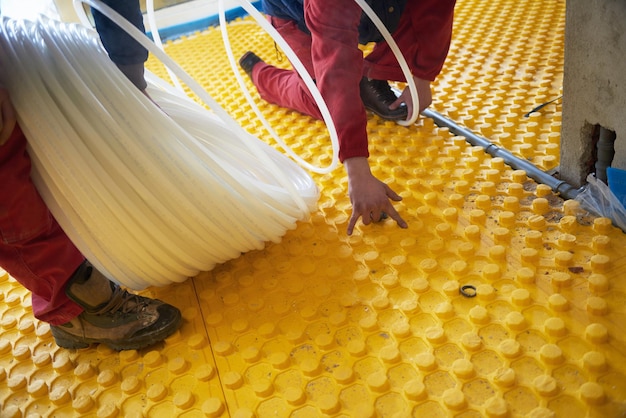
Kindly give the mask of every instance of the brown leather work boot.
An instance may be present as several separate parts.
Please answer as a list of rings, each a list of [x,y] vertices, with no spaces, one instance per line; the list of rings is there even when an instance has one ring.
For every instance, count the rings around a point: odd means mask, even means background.
[[[176,331],[182,325],[182,316],[177,308],[161,301],[132,294],[110,281],[94,268],[89,262],[85,261],[73,275],[66,288],[67,296],[85,309],[81,314],[67,323],[51,327],[52,334],[60,347],[74,349],[87,347],[93,343],[103,343],[115,350],[139,349],[163,340]]]
[[[406,105],[403,104],[396,109],[392,110],[388,108],[397,98],[386,80],[380,80],[370,79],[363,77],[360,82],[360,95],[365,108],[371,112],[384,119],[391,120],[402,120],[407,118],[408,112]]]

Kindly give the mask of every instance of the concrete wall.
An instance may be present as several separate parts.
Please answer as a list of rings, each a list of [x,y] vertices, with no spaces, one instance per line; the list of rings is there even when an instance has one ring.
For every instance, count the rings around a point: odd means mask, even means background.
[[[585,182],[589,169],[589,163],[593,158],[595,145],[592,140],[594,127],[598,125],[616,132],[615,155],[611,166],[626,170],[626,0],[566,0],[565,53],[560,176],[564,180],[578,187]]]

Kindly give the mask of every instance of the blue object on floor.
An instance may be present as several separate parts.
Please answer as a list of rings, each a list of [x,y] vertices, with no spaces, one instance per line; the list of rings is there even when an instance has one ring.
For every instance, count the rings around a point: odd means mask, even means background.
[[[612,193],[618,198],[622,205],[626,207],[626,170],[623,170],[611,167],[607,167],[607,172],[608,186]]]

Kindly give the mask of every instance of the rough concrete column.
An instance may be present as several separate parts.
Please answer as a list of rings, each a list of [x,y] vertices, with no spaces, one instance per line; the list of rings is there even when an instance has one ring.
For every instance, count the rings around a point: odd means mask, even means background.
[[[616,132],[615,149],[616,153],[611,166],[626,170],[626,0],[567,0],[566,7],[563,103],[560,177],[575,186],[581,186],[585,181],[592,158],[594,147],[591,140],[594,126],[598,125]]]

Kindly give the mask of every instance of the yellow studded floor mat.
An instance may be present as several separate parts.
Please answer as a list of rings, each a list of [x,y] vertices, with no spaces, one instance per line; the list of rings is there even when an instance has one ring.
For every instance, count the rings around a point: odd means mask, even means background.
[[[374,173],[404,197],[396,206],[410,228],[400,229],[390,220],[357,229],[351,238],[345,232],[350,214],[346,175],[342,168],[325,175],[312,174],[322,190],[318,210],[277,243],[269,243],[264,250],[249,253],[180,284],[143,292],[176,305],[184,312],[185,324],[177,334],[153,348],[116,353],[101,346],[75,351],[56,348],[48,326],[32,318],[29,294],[7,275],[0,276],[0,417],[321,417],[618,417],[626,414],[626,236],[607,219],[593,217],[525,175],[424,118],[408,129],[372,116],[369,121],[371,161]],[[560,99],[526,116],[539,105],[561,97],[565,1],[458,0],[453,41],[445,68],[433,87],[434,101],[432,108],[547,171],[558,168],[561,115]],[[168,43],[165,51],[191,74],[247,130],[273,145],[273,141],[245,101],[228,63],[219,29],[210,29]],[[265,104],[245,78],[261,111],[285,141],[306,160],[324,167],[330,162],[332,150],[324,124],[288,110]],[[251,49],[269,63],[288,66],[285,57],[252,18],[233,21],[227,27],[236,57]],[[151,58],[147,67],[163,78],[168,77],[160,63]]]

